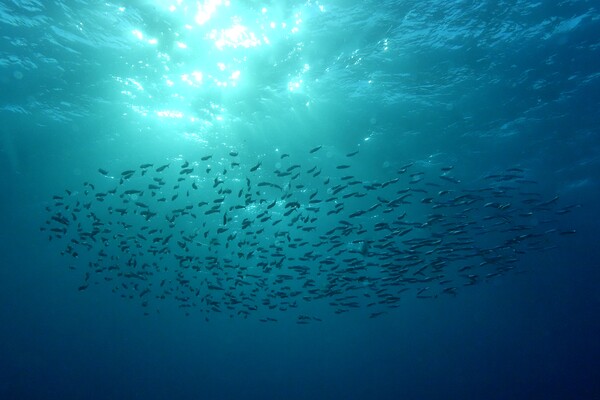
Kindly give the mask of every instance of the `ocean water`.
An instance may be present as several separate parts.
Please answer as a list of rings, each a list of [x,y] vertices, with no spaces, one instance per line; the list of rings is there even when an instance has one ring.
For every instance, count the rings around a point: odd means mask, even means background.
[[[600,395],[599,289],[600,153],[600,5],[593,1],[332,1],[136,0],[122,2],[2,0],[0,10],[0,399],[597,399]]]

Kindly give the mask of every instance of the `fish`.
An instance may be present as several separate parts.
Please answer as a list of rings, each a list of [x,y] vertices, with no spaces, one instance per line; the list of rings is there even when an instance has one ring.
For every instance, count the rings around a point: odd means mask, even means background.
[[[194,176],[192,164],[185,161],[175,174],[162,173],[170,164],[159,165],[151,160],[122,171],[118,184],[97,176],[67,189],[58,186],[45,204],[39,230],[68,261],[71,273],[84,275],[74,289],[85,292],[91,284],[137,303],[145,316],[166,301],[176,305],[186,317],[197,311],[209,320],[220,314],[279,323],[281,314],[291,314],[299,324],[319,322],[325,318],[313,316],[310,310],[329,308],[331,317],[368,309],[364,317],[375,318],[392,313],[404,297],[438,300],[461,294],[467,287],[488,282],[519,270],[519,259],[527,252],[548,251],[577,232],[561,220],[580,209],[581,205],[563,205],[559,195],[538,192],[538,183],[525,178],[523,170],[515,167],[481,174],[487,178],[472,182],[462,182],[460,165],[441,166],[435,174],[418,162],[409,162],[370,177],[370,169],[347,161],[359,152],[323,154],[321,145],[308,149],[310,164],[306,165],[306,154],[281,153],[277,167],[269,168],[268,158],[248,164],[232,149],[219,162],[219,166],[202,168],[203,173]],[[108,170],[98,168],[99,175],[108,176]],[[343,173],[351,167],[353,174]]]
[[[258,162],[257,164],[250,168],[250,172],[255,172],[262,164],[262,162]]]
[[[571,235],[576,233],[577,231],[575,229],[572,229],[568,230],[562,230],[558,233],[561,235]]]

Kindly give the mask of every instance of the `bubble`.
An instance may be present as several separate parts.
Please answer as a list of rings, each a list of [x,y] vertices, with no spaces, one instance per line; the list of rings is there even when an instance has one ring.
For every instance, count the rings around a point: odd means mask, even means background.
[[[21,80],[24,76],[22,72],[20,71],[14,71],[13,73],[13,77],[18,80]]]

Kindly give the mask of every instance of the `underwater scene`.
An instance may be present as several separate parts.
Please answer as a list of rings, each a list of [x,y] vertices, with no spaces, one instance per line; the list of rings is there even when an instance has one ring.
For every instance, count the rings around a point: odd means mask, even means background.
[[[0,208],[0,399],[596,399],[600,394],[600,241],[600,6],[592,1],[332,1],[136,0],[118,2],[11,0],[0,2]]]

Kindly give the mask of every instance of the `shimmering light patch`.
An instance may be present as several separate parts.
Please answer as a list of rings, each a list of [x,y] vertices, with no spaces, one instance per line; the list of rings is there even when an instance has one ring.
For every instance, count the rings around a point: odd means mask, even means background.
[[[156,45],[158,42],[158,40],[154,38],[151,39],[149,39],[148,42],[150,45]]]
[[[297,81],[292,81],[288,83],[288,87],[289,91],[296,91],[301,88],[302,81],[301,79]]]
[[[230,3],[228,0],[225,1],[221,0],[205,0],[203,4],[197,1],[197,12],[195,16],[195,22],[199,25],[204,25],[207,21],[211,19],[212,15],[216,12],[218,6],[224,5],[229,7]]]
[[[182,112],[174,110],[162,110],[156,112],[157,116],[163,118],[183,118],[184,114]]]
[[[118,82],[123,84],[124,86],[129,87],[133,86],[139,91],[144,91],[144,88],[142,84],[136,80],[132,78],[125,78],[117,77],[114,79]],[[131,95],[131,91],[123,91],[120,93]]]
[[[198,87],[202,84],[203,76],[201,72],[199,71],[194,71],[190,74],[182,74],[181,77],[182,81],[192,86]]]
[[[295,26],[291,29],[291,33],[295,33],[294,34],[299,32],[299,27],[303,21],[302,22],[301,13],[296,13],[295,16]]]
[[[294,92],[294,91],[298,91],[301,87],[303,83],[303,75],[307,73],[310,69],[310,65],[306,63],[303,66],[302,71],[298,74],[296,78],[288,83],[288,90]]]
[[[136,87],[138,90],[143,91],[144,89],[144,88],[141,83],[131,78],[129,78],[126,80],[128,85],[129,84],[130,84]]]
[[[171,57],[166,53],[161,52],[157,54],[157,58],[165,62],[170,62]]]
[[[137,30],[133,30],[132,33],[134,36],[140,40],[142,40],[144,37],[143,33],[141,31]]]
[[[131,108],[133,111],[145,117],[147,116],[149,112],[148,109],[145,108],[140,106],[132,105]]]
[[[188,47],[185,43],[179,42],[177,42],[177,46],[182,49],[186,49]]]
[[[226,29],[222,29],[218,31],[214,29],[209,35],[209,38],[214,41],[217,48],[221,50],[226,47],[236,48],[241,46],[247,48],[259,46],[261,42],[253,32],[249,31],[247,27],[235,22],[233,27]]]
[[[202,72],[198,71],[194,71],[193,70],[192,75],[196,82],[202,83],[203,76]]]

